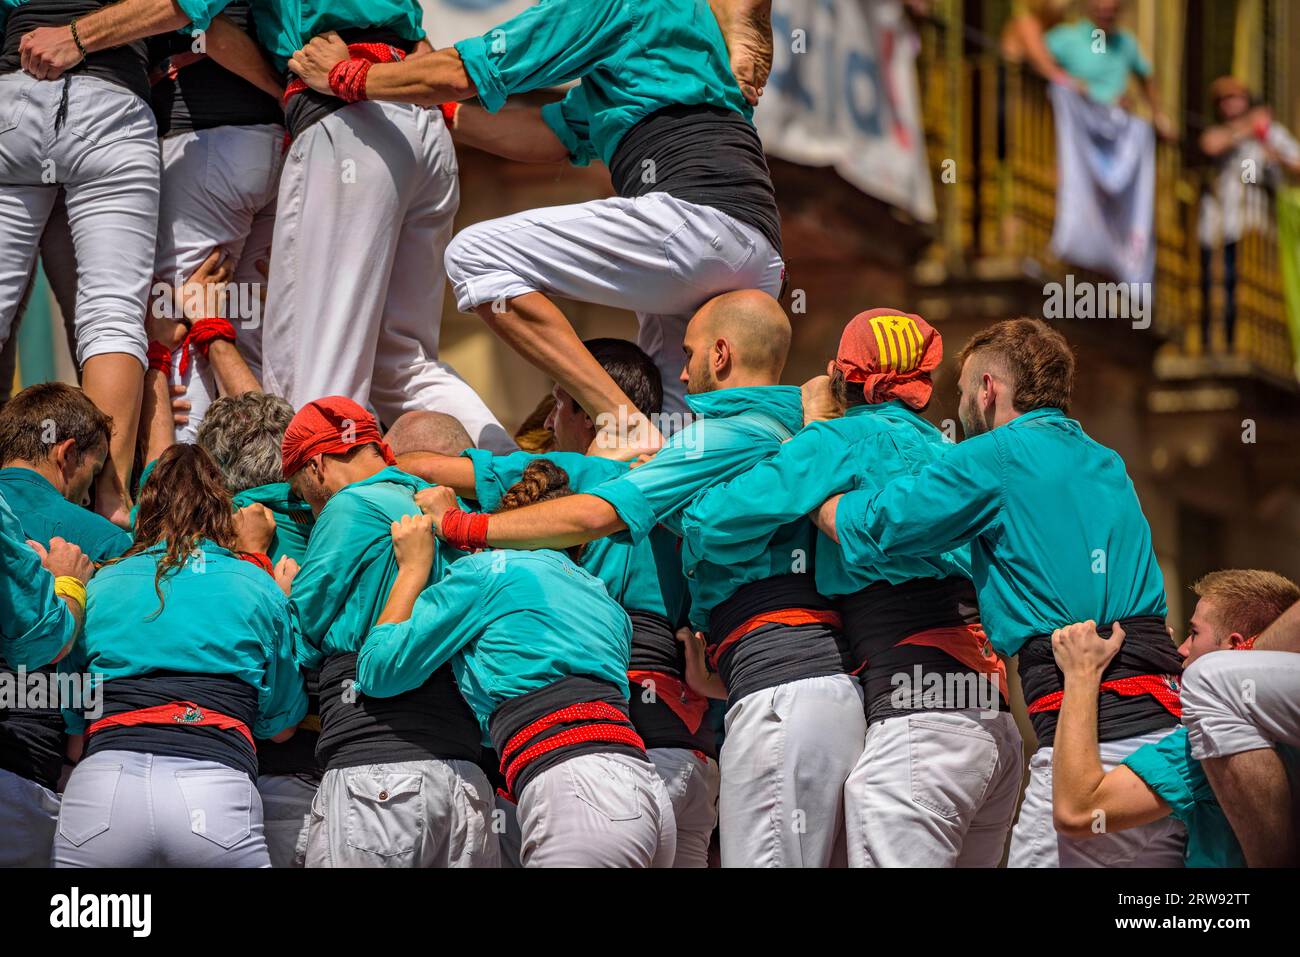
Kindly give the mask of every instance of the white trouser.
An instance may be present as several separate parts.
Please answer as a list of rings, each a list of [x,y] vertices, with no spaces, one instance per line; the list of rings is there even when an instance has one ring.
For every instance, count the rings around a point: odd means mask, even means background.
[[[60,796],[32,780],[4,770],[0,770],[0,868],[25,867],[50,867],[52,846],[57,826],[60,804]]]
[[[494,797],[495,806],[493,819],[494,830],[497,835],[499,844],[500,866],[504,868],[522,868],[521,854],[522,836],[518,819],[518,806],[500,793]]]
[[[1185,863],[1186,832],[1183,825],[1171,816],[1134,828],[1079,839],[1068,838],[1056,832],[1053,821],[1052,747],[1040,747],[1031,757],[1029,782],[1013,829],[1007,867],[1026,868],[1089,868],[1124,867],[1181,868]],[[1113,770],[1142,745],[1162,740],[1172,729],[1162,729],[1132,737],[1100,743],[1100,758],[1105,771]]]
[[[445,275],[441,266],[459,203],[458,168],[452,141],[439,111],[390,102],[362,102],[346,106],[309,127],[292,143],[281,176],[263,340],[263,383],[267,391],[282,395],[296,408],[326,395],[341,394],[373,407],[388,425],[407,410],[435,410],[458,418],[478,445],[496,451],[512,451],[516,446],[477,394],[447,365],[437,360]]]
[[[1012,716],[1004,711],[983,719],[979,710],[953,710],[890,717],[872,724],[867,730],[865,748],[845,787],[848,856],[850,867],[996,867],[1001,860],[1022,784],[1023,744]]]
[[[725,738],[720,756],[721,780],[719,810],[721,865],[725,867],[826,867],[845,863],[844,785],[863,750],[866,726],[861,687],[852,677],[842,674],[797,680],[746,695],[728,710],[725,721]]]
[[[518,819],[522,837],[521,860],[525,868],[597,867],[616,868],[671,868],[675,852],[675,825],[671,803],[650,762],[620,754],[589,753],[572,757],[533,776],[518,795]]]
[[[257,788],[263,803],[264,832],[272,866],[278,868],[304,868],[312,805],[319,783],[307,774],[268,774],[257,777]]]
[[[650,748],[647,754],[664,786],[672,806],[676,827],[676,847],[673,868],[707,868],[710,841],[718,819],[717,807],[720,784],[720,774],[717,761],[684,748]]]
[[[1248,653],[1215,652],[1201,656],[1185,671],[1181,693],[1184,721],[1193,755],[1196,759],[1215,758],[1284,744],[1300,747],[1300,653],[1252,650]]]
[[[62,799],[53,853],[55,867],[270,867],[263,827],[261,799],[248,774],[214,762],[128,751],[102,751],[82,760],[71,774]]]
[[[639,344],[654,360],[663,378],[665,414],[684,413],[684,384],[678,380],[686,359],[681,345],[687,321],[704,302],[725,292],[754,288],[779,295],[784,267],[780,255],[757,230],[713,208],[689,203],[659,192],[632,199],[616,197],[578,204],[536,209],[463,228],[447,249],[446,264],[460,311],[536,292],[636,312],[640,326]]]
[[[79,364],[101,354],[124,353],[145,361],[146,337],[143,320],[153,271],[159,196],[159,155],[155,122],[149,106],[138,96],[115,83],[77,74],[60,81],[38,81],[23,72],[0,75],[0,272],[0,340],[7,340],[27,286],[45,225],[62,186],[77,264],[76,323],[76,357]],[[55,128],[66,81],[66,119]]]
[[[276,123],[250,126],[228,126],[173,134],[161,140],[162,170],[155,275],[161,282],[180,285],[195,271],[213,249],[220,247],[237,262],[224,316],[236,327],[238,349],[255,375],[261,374],[261,304],[256,292],[264,281],[255,264],[258,259],[269,259],[285,129]],[[193,442],[209,404],[218,396],[215,378],[206,361],[195,355],[185,376],[180,373],[178,361],[173,366],[173,383],[185,387],[185,399],[191,403],[188,425],[176,428],[177,441]]]
[[[312,805],[305,863],[308,868],[325,867],[443,868],[492,867],[498,866],[498,839],[492,828],[493,796],[485,775],[478,766],[468,761],[431,759],[326,770]]]

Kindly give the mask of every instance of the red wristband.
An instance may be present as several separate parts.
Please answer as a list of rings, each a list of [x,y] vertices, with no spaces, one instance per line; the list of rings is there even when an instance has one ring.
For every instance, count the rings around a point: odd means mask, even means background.
[[[442,537],[450,545],[466,551],[475,551],[487,547],[488,515],[484,513],[470,513],[456,507],[450,507],[443,513],[441,527]]]
[[[148,368],[162,373],[170,378],[172,367],[172,351],[156,340],[149,343],[147,351],[147,364]]]
[[[213,342],[220,340],[235,342],[237,337],[235,327],[227,318],[205,318],[197,321],[191,326],[187,342],[191,347],[197,350],[200,356],[206,359],[209,348]]]
[[[366,80],[372,61],[355,57],[345,60],[341,60],[329,72],[329,84],[332,94],[349,103],[366,100]]]

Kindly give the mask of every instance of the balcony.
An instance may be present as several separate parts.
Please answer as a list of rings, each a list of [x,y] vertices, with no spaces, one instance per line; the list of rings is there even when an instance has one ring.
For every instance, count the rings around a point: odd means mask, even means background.
[[[1111,281],[1053,258],[1049,248],[1056,207],[1057,165],[1054,120],[1045,82],[1034,71],[1003,60],[986,37],[956,32],[941,21],[931,20],[922,25],[922,52],[919,64],[925,127],[942,226],[934,244],[915,272],[918,285],[942,296],[941,290],[960,290],[961,295],[999,296],[1030,305],[1036,288],[1041,311],[1041,286],[1073,273],[1077,281]],[[1197,234],[1200,176],[1184,168],[1182,143],[1157,143],[1156,271],[1150,348],[1157,376],[1175,389],[1235,379],[1300,394],[1286,316],[1275,222],[1243,239],[1238,249],[1237,325],[1234,351],[1227,355],[1218,322],[1209,354],[1201,346],[1201,260]],[[1222,315],[1221,291],[1216,275],[1214,316]],[[1147,349],[1137,349],[1136,361],[1145,361]]]

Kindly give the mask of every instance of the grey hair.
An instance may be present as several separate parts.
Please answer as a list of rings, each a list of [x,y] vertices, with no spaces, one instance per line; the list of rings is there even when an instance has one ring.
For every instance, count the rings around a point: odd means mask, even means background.
[[[214,401],[207,411],[198,432],[197,441],[214,459],[224,475],[227,488],[233,493],[283,481],[281,446],[285,431],[294,414],[292,406],[283,398],[260,392],[248,392],[238,396],[224,396]]]

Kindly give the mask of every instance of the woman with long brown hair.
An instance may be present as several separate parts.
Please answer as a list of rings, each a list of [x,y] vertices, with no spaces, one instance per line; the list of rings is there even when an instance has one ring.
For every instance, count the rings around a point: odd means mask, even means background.
[[[65,790],[53,854],[55,866],[270,866],[255,780],[258,766],[254,738],[286,739],[306,711],[306,697],[294,655],[293,631],[286,596],[271,575],[253,527],[269,525],[260,512],[235,513],[219,469],[205,451],[195,445],[174,445],[163,453],[141,494],[133,548],[100,571],[87,594],[86,625],[73,650],[78,669],[100,680],[95,710],[87,712],[86,749]]]

